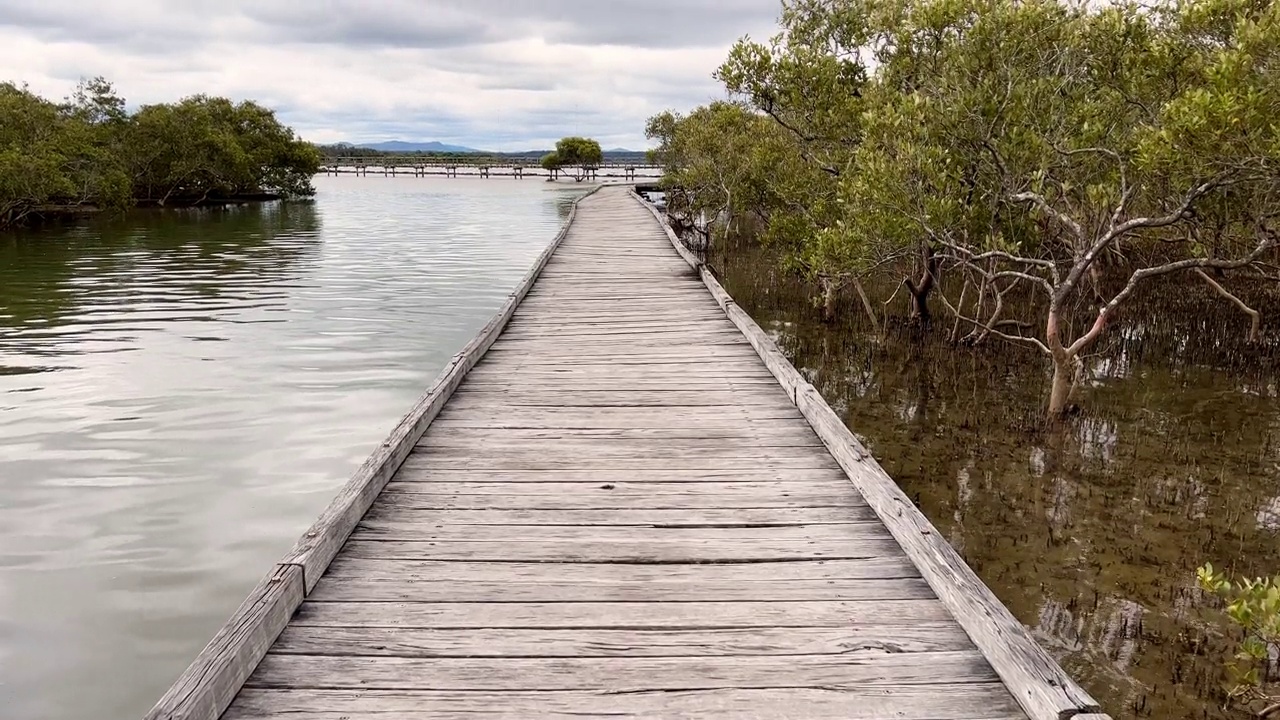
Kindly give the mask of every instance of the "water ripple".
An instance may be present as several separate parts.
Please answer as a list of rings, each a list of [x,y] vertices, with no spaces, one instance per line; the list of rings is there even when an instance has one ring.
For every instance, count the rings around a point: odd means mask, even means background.
[[[569,200],[583,188],[523,180],[320,177],[316,203],[154,213],[0,239],[0,519],[0,704],[7,720],[138,717],[159,696],[260,577],[312,521],[339,486],[404,413],[441,367],[495,311],[563,221]]]

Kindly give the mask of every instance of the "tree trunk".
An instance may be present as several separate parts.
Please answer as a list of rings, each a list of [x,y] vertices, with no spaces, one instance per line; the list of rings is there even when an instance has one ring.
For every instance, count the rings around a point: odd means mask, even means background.
[[[1050,396],[1047,411],[1048,419],[1051,423],[1061,418],[1066,414],[1071,394],[1074,388],[1074,378],[1073,355],[1063,343],[1060,335],[1061,311],[1056,302],[1050,304],[1046,325],[1046,341],[1053,365],[1053,373]]]
[[[1055,353],[1053,359],[1054,369],[1048,411],[1048,416],[1051,421],[1058,419],[1066,414],[1070,397],[1074,384],[1074,371],[1070,358],[1064,354]]]
[[[910,320],[921,325],[929,324],[931,317],[927,302],[929,296],[934,286],[937,267],[937,261],[932,249],[926,242],[921,245],[921,254],[923,269],[922,275],[918,281],[914,282],[909,278],[904,279],[904,284],[909,293],[911,305]]]
[[[824,277],[819,280],[823,295],[822,306],[822,321],[828,323],[832,322],[835,318],[837,307],[837,284],[829,278]]]
[[[879,319],[875,310],[859,278],[854,276],[852,283],[860,299],[867,316],[871,323],[874,330],[879,334],[880,326]]]

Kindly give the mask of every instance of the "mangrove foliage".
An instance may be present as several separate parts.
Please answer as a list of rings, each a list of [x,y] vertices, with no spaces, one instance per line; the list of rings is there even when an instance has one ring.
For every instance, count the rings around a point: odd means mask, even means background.
[[[663,112],[648,122],[654,160],[665,166],[669,213],[710,244],[747,222],[762,240],[782,247],[787,265],[812,283],[816,303],[829,315],[840,311],[843,299],[878,325],[898,307],[908,321],[961,343],[1014,342],[1039,351],[1052,378],[1045,413],[1052,419],[1070,411],[1084,374],[1084,358],[1124,325],[1126,309],[1143,300],[1142,288],[1157,282],[1196,283],[1238,311],[1247,340],[1259,341],[1260,314],[1240,298],[1238,287],[1280,281],[1276,250],[1280,195],[1280,4],[1262,0],[1084,3],[1049,0],[788,0],[783,6],[778,34],[766,43],[745,39],[736,44],[716,74],[731,98],[686,112]],[[888,294],[867,292],[871,276],[895,277]]]
[[[249,197],[297,197],[314,195],[311,179],[320,166],[320,153],[277,119],[272,111],[253,102],[198,95],[174,103],[145,105],[130,113],[109,82],[99,78],[81,83],[71,97],[56,103],[12,83],[0,83],[0,228],[20,224],[35,216],[95,209],[120,209],[135,203],[164,206],[191,205]]]

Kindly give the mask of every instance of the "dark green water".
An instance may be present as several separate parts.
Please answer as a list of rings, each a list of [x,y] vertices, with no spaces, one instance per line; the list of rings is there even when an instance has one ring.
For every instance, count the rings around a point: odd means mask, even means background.
[[[771,254],[745,244],[713,258],[728,292],[756,318],[1001,600],[1116,719],[1219,720],[1251,716],[1242,710],[1223,711],[1225,670],[1238,636],[1195,586],[1195,568],[1206,562],[1251,576],[1280,574],[1280,394],[1275,347],[1243,348],[1244,318],[1206,295],[1201,286],[1167,286],[1146,315],[1136,313],[1089,359],[1090,379],[1080,402],[1088,410],[1059,432],[1036,429],[1049,388],[1045,358],[1002,342],[978,350],[956,349],[941,339],[951,328],[948,322],[926,337],[899,326],[879,339],[849,296],[843,321],[824,325],[800,284],[780,270]],[[1274,297],[1255,299],[1275,319],[1280,309]]]
[[[484,324],[556,232],[581,185],[495,179],[317,178],[320,194],[314,203],[144,214],[18,235],[0,235],[0,716],[6,720],[109,720],[141,717],[230,614],[257,580],[313,521],[339,486],[387,433],[449,358]]]

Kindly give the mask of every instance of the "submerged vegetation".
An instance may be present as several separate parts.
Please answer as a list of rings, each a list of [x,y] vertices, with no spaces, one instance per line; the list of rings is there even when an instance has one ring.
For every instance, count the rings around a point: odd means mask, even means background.
[[[298,197],[314,195],[311,179],[321,164],[319,152],[278,121],[272,111],[252,102],[198,95],[170,104],[144,105],[131,114],[109,83],[100,78],[81,83],[71,97],[59,103],[44,99],[22,87],[0,82],[0,228],[21,224],[34,216],[92,209],[121,209],[134,203],[189,206],[250,196]]]
[[[740,40],[716,74],[734,100],[651,118],[646,134],[658,143],[653,158],[665,166],[669,214],[711,243],[744,221],[755,224],[762,240],[783,248],[787,266],[810,282],[816,302],[831,317],[851,288],[858,310],[876,321],[900,293],[911,323],[949,333],[957,345],[1004,341],[1036,349],[1052,377],[1044,412],[1052,420],[1074,411],[1086,356],[1124,324],[1124,311],[1145,297],[1139,290],[1160,277],[1208,287],[1217,300],[1239,311],[1248,341],[1261,342],[1261,315],[1244,301],[1240,289],[1280,282],[1276,248],[1280,195],[1280,5],[1262,0],[1192,0],[1154,5],[1126,2],[1100,5],[1049,0],[787,1],[778,34],[769,44]],[[875,275],[900,279],[888,297],[871,297],[865,288]]]
[[[1262,690],[1273,669],[1280,663],[1276,659],[1280,652],[1280,577],[1247,579],[1232,582],[1209,564],[1205,564],[1197,572],[1200,588],[1220,596],[1228,602],[1226,613],[1231,620],[1243,630],[1244,637],[1235,656],[1236,662],[1231,668],[1235,685],[1231,692],[1233,696],[1257,701],[1266,705],[1258,714],[1263,717],[1280,711],[1280,697],[1269,696]]]

